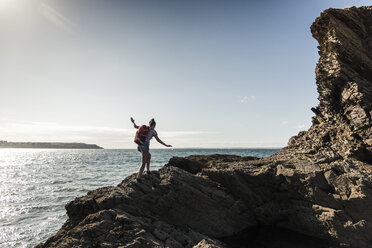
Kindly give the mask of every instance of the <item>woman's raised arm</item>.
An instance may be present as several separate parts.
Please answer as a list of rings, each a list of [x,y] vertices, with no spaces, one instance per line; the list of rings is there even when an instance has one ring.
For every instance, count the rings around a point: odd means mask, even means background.
[[[136,125],[134,119],[131,117],[130,119],[134,126],[134,128],[138,129],[139,127],[140,126]]]

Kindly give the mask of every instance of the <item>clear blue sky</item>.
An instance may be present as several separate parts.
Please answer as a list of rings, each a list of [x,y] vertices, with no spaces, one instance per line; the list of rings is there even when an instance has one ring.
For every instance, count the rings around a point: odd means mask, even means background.
[[[323,10],[330,7],[341,8],[352,6],[371,5],[372,1],[328,0],[254,1],[173,1],[48,0],[0,0],[0,139],[15,141],[58,141],[96,143],[107,148],[134,148],[133,137],[135,131],[129,121],[130,116],[134,117],[138,124],[146,124],[151,117],[156,118],[159,137],[176,147],[284,147],[290,137],[310,127],[312,114],[310,108],[318,104],[314,69],[318,59],[317,42],[311,37],[310,26]],[[154,141],[151,147],[162,147]]]

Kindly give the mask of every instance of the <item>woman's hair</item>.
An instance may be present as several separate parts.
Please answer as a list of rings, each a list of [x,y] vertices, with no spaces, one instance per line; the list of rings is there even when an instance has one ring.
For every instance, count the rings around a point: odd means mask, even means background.
[[[154,119],[153,117],[149,122],[149,126],[152,127],[150,126],[155,126],[156,124],[155,120]]]

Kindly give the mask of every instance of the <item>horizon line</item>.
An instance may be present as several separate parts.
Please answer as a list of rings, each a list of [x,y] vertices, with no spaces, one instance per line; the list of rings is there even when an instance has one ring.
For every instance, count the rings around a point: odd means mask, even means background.
[[[278,146],[272,146],[268,147],[186,147],[168,148],[151,148],[151,150],[162,150],[169,149],[167,150],[184,149],[281,149],[285,147],[285,146],[280,147]],[[103,149],[108,150],[123,149],[130,150],[138,150],[135,148],[105,148]]]
[[[285,147],[178,147],[176,148],[151,148],[151,150],[171,150],[190,149],[281,149]],[[94,148],[1,148],[0,146],[0,150],[11,149],[21,150],[22,149],[35,150],[39,149],[40,150],[138,150],[135,148],[100,148],[102,149]],[[27,143],[29,142],[24,142]]]

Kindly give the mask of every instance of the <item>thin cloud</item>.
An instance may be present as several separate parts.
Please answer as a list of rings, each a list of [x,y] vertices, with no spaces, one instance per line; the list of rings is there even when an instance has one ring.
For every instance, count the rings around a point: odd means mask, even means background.
[[[301,130],[304,130],[306,127],[306,125],[304,124],[300,124],[302,125],[298,125],[294,128]]]
[[[183,136],[187,136],[198,135],[211,133],[212,132],[200,131],[163,131],[165,132],[161,132],[161,136],[166,138],[170,138]]]
[[[254,102],[256,101],[256,97],[253,95],[249,96],[245,96],[241,97],[239,95],[238,99],[239,97],[239,102],[243,104],[246,103],[250,102]]]
[[[72,33],[73,28],[72,28],[74,24],[68,19],[55,9],[45,3],[41,3],[40,6],[40,13],[51,23],[58,28],[68,33]]]
[[[99,140],[103,139],[108,140],[131,140],[134,136],[136,129],[132,128],[121,128],[97,126],[62,125],[57,123],[39,122],[29,122],[25,123],[14,123],[0,126],[0,140],[19,141],[84,141]],[[204,131],[158,131],[160,136],[166,138],[174,138],[178,137],[199,135],[209,133]]]
[[[37,122],[27,122],[23,123],[13,123],[6,125],[0,125],[0,139],[3,139],[11,141],[60,141],[79,142],[99,140],[103,138],[114,139],[123,139],[128,138],[134,135],[134,130],[130,129],[94,126],[87,126],[65,125],[55,123]]]
[[[97,132],[120,133],[118,132],[124,133],[128,133],[133,130],[129,129],[113,128],[109,127],[89,126],[62,125],[57,123],[41,122],[29,122],[27,123],[14,123],[7,126],[0,126],[0,132],[25,133],[25,132],[36,133],[43,133],[66,132]]]

